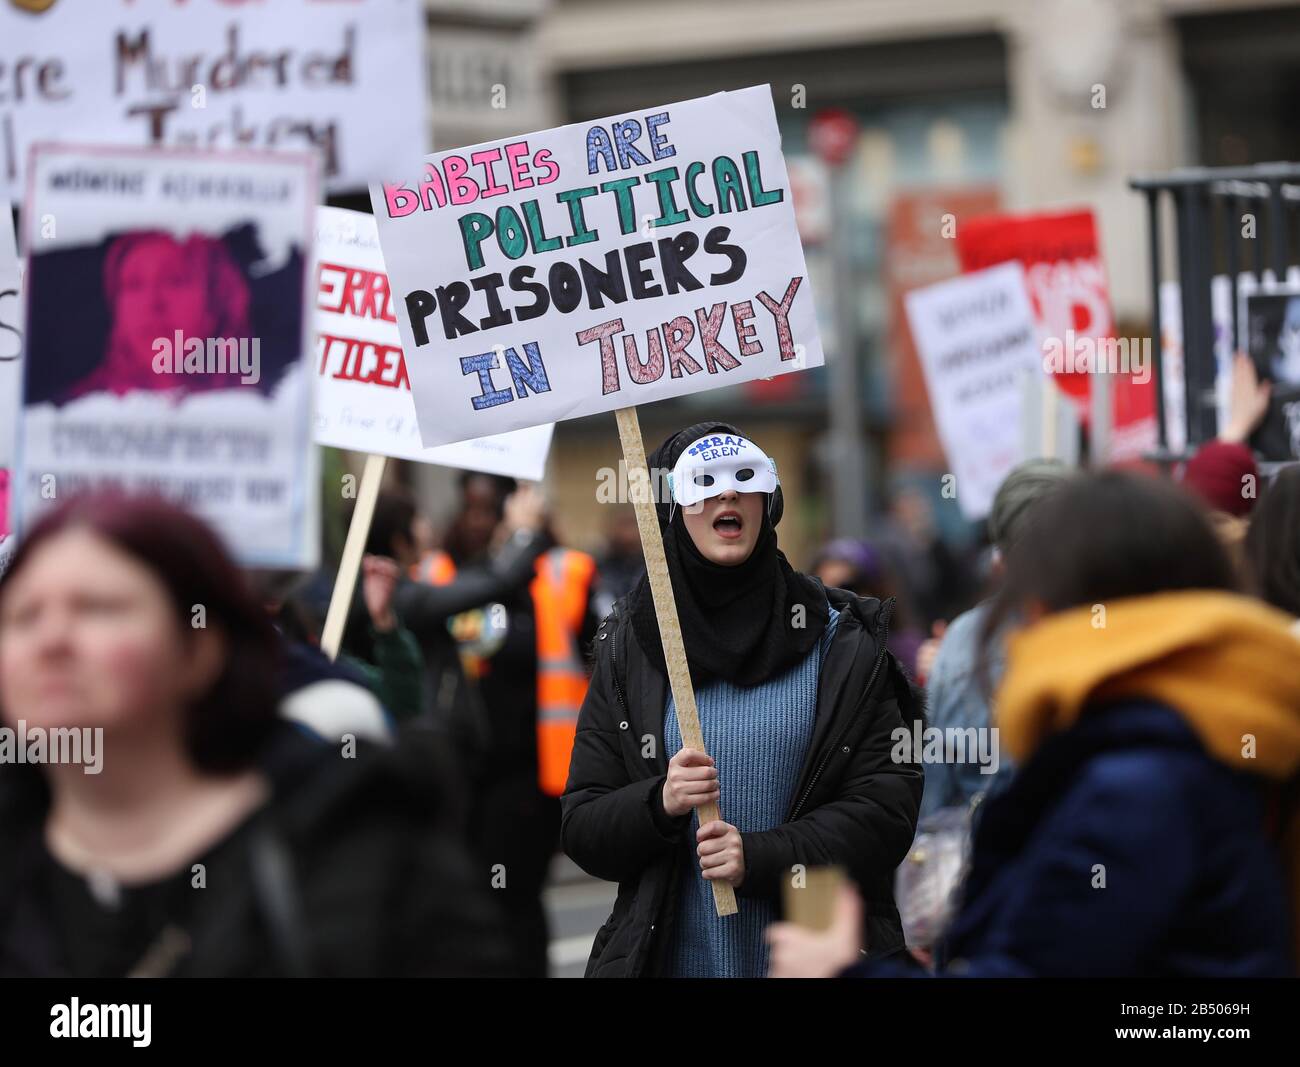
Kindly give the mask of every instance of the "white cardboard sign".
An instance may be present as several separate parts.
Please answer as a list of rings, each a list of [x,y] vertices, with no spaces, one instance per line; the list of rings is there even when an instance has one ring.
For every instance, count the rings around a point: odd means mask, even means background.
[[[32,155],[32,195],[24,211],[26,330],[18,473],[12,493],[19,531],[68,494],[105,485],[162,493],[210,521],[245,566],[314,567],[318,553],[317,513],[319,490],[311,433],[310,260],[317,190],[315,156],[41,145]]]
[[[1038,382],[1044,375],[1043,356],[1020,262],[1013,261],[909,292],[905,298],[907,316],[920,358],[936,423],[955,480],[955,495],[965,517],[974,520],[986,516],[999,483],[1023,457],[1020,416],[1026,374]]]
[[[674,397],[821,365],[823,356],[770,90],[765,85],[428,156],[422,174],[370,188],[424,444],[442,444]]]
[[[127,145],[318,152],[325,181],[331,190],[356,190],[381,177],[383,166],[408,157],[415,166],[428,141],[423,48],[423,0],[259,0],[253,4],[220,0],[59,0],[41,10],[24,10],[18,3],[0,3],[0,199],[21,200],[29,146],[38,142],[111,143]]]
[[[317,213],[315,317],[317,331],[315,437],[318,444],[536,481],[542,480],[554,426],[549,424],[433,448],[422,446],[387,278],[373,215],[323,206]]]
[[[0,201],[0,544],[6,539],[11,523],[9,515],[10,470],[14,463],[21,382],[22,327],[21,323],[20,272],[11,212],[6,204]],[[2,566],[4,548],[0,549],[0,570]]]

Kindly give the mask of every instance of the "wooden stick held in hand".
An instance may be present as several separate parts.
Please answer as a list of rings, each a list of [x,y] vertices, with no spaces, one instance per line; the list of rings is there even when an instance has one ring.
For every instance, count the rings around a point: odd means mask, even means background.
[[[670,683],[684,746],[706,752],[666,560],[636,407],[616,409],[619,433],[628,473],[628,484],[634,505]],[[734,890],[728,883],[715,880],[712,884],[716,911],[719,916],[736,914],[737,906]],[[722,818],[718,804],[710,803],[697,808],[701,825]]]

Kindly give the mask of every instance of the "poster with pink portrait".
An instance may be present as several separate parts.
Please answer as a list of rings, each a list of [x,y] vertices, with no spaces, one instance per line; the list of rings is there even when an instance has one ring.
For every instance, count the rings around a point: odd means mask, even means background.
[[[314,565],[318,539],[313,524],[318,492],[311,439],[310,318],[307,296],[313,221],[317,196],[317,161],[307,154],[227,153],[56,145],[33,149],[22,233],[29,256],[26,283],[26,346],[17,470],[10,492],[19,530],[64,495],[111,482],[133,491],[155,491],[184,504],[213,523],[242,562],[249,566],[305,567]]]

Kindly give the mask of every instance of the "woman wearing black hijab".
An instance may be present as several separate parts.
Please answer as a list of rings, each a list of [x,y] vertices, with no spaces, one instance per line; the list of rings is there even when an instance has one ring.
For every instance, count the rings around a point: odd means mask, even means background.
[[[776,543],[784,503],[774,465],[757,445],[727,423],[703,422],[676,433],[649,458],[652,471],[671,470],[670,494],[656,505],[708,756],[683,747],[647,580],[619,602],[597,631],[595,672],[582,709],[563,806],[562,847],[586,872],[620,884],[614,911],[595,939],[587,976],[755,977],[767,973],[766,924],[777,918],[782,882],[811,866],[837,864],[856,881],[868,903],[865,942],[873,959],[903,950],[903,934],[892,892],[893,872],[911,844],[924,780],[919,764],[893,759],[897,729],[909,732],[922,711],[886,645],[891,605],[832,588],[793,570]],[[712,908],[712,880],[726,881],[738,895],[739,914],[719,919]],[[692,811],[710,801],[719,801],[723,818],[698,828]]]

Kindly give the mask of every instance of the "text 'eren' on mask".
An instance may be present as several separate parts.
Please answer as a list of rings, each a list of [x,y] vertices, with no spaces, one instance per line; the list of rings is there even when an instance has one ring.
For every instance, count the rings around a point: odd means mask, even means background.
[[[769,509],[779,482],[775,461],[753,442],[739,435],[713,433],[697,439],[682,452],[669,476],[669,486],[674,505],[688,509],[727,492],[768,494]]]

